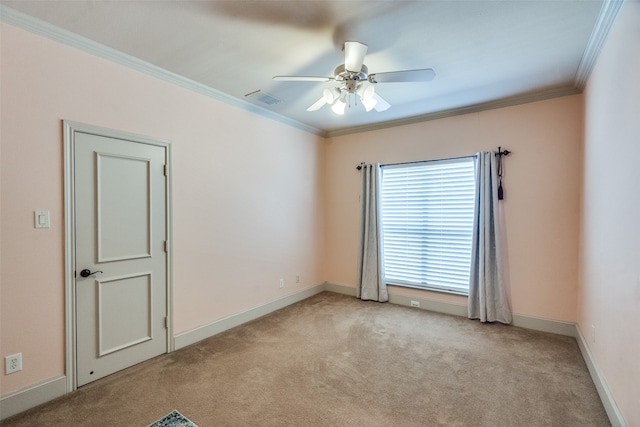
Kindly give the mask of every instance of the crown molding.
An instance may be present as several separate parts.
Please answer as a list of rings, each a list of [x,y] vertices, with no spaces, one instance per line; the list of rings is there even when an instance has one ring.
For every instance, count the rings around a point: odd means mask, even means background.
[[[327,132],[324,137],[329,138],[363,132],[378,130],[397,126],[401,126],[466,114],[501,108],[566,96],[578,94],[583,91],[573,86],[568,86],[538,91],[467,106],[429,113],[401,119],[360,126],[345,128]]]
[[[584,52],[576,73],[574,84],[576,88],[583,90],[586,86],[589,77],[594,67],[602,47],[617,16],[625,0],[605,0],[603,3],[595,25]]]
[[[325,132],[316,128],[286,117],[261,107],[239,99],[220,91],[157,66],[89,39],[30,16],[4,5],[0,4],[0,21],[32,33],[77,49],[94,56],[99,57],[123,66],[146,74],[164,81],[228,104],[319,136],[324,136]]]

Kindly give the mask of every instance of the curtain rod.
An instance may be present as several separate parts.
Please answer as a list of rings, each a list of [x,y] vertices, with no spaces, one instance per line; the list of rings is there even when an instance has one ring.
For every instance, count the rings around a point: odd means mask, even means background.
[[[385,164],[381,164],[381,166],[406,165],[410,164],[430,162],[439,161],[453,160],[474,157],[476,157],[475,153],[474,155],[439,159],[427,160],[418,161],[404,162]],[[512,153],[511,151],[507,150],[503,150],[499,147],[497,152],[494,153],[498,156],[506,156]],[[362,162],[355,168],[360,171],[365,164],[366,166],[366,162]]]

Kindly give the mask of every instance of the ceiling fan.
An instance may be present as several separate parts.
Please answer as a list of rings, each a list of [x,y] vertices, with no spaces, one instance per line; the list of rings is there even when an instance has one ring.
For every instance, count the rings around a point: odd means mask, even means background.
[[[333,80],[340,83],[337,87],[324,89],[322,97],[308,108],[307,111],[317,111],[326,104],[332,105],[332,110],[339,115],[344,114],[347,104],[351,105],[351,101],[355,102],[359,99],[367,112],[373,109],[379,112],[384,111],[390,108],[390,104],[376,93],[374,85],[380,83],[415,82],[431,81],[435,76],[435,72],[431,69],[419,69],[368,74],[368,69],[364,61],[368,46],[359,42],[344,42],[345,62],[337,67],[334,72],[334,77],[308,76],[274,76],[273,80],[286,81],[328,82]]]

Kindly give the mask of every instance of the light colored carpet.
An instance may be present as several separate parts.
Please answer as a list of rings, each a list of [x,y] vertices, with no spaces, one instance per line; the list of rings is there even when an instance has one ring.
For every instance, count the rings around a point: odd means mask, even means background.
[[[497,324],[481,324],[476,321],[396,305],[362,301],[339,294],[326,292],[171,354],[164,355],[88,385],[74,393],[3,422],[4,427],[35,426],[145,426],[177,407],[200,427],[217,426],[492,426],[609,426],[609,422],[574,339]]]

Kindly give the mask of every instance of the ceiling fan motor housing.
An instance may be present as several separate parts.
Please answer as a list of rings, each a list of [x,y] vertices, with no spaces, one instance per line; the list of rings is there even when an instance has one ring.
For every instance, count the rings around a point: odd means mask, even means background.
[[[349,71],[345,68],[345,64],[342,64],[335,68],[334,73],[336,80],[342,80],[351,79],[359,81],[366,80],[368,75],[368,70],[367,66],[363,64],[361,69],[359,73]]]
[[[334,74],[337,81],[344,81],[344,87],[348,93],[355,93],[358,87],[358,83],[362,81],[367,81],[368,72],[368,68],[363,64],[359,73],[351,72],[346,69],[345,64],[341,64],[334,70]]]

